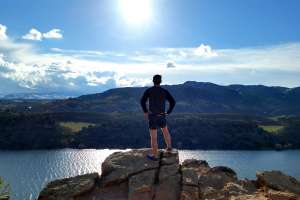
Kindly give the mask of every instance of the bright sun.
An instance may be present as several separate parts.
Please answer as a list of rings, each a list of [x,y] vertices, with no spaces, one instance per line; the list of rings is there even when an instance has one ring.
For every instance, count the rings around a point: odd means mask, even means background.
[[[119,0],[119,6],[120,12],[125,21],[129,24],[136,25],[140,25],[149,22],[152,16],[152,1],[154,0]]]

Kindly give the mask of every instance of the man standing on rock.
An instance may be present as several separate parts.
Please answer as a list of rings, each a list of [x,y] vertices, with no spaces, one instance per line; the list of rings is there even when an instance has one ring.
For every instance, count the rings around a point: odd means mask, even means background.
[[[148,158],[152,160],[158,160],[158,153],[157,134],[157,130],[158,126],[162,130],[165,142],[167,146],[166,150],[171,152],[172,148],[171,143],[171,137],[167,125],[166,119],[166,115],[169,115],[172,111],[176,103],[174,99],[170,93],[165,89],[160,86],[161,82],[161,75],[154,75],[153,80],[154,86],[147,89],[144,93],[141,99],[141,105],[144,112],[145,118],[148,119],[150,135],[151,137],[151,142],[152,154],[147,155]],[[169,107],[166,113],[165,111],[165,105],[166,99],[169,103]],[[149,112],[146,104],[148,98],[149,100]]]

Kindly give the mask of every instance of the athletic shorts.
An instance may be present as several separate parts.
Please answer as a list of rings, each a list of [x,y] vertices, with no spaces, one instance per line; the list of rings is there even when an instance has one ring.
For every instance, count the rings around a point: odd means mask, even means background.
[[[162,114],[149,114],[148,118],[149,124],[149,129],[153,129],[162,128],[166,126],[167,125],[166,120],[166,116]]]

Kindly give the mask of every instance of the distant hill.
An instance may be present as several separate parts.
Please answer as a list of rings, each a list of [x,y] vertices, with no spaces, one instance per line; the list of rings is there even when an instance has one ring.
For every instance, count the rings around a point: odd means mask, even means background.
[[[21,100],[19,99],[26,100],[42,100],[49,99],[47,100],[54,99],[65,99],[70,97],[74,97],[75,96],[70,96],[62,94],[52,93],[11,93],[13,94],[2,95],[0,98],[0,99],[5,100]]]
[[[277,87],[271,87],[260,85],[235,85],[223,86],[211,83],[189,81],[182,84],[174,85],[167,85],[161,86],[171,91],[177,102],[174,112],[180,113],[185,112],[220,113],[238,113],[252,115],[300,115],[300,87],[295,88]],[[144,87],[129,87],[121,88],[111,89],[101,93],[85,95],[75,98],[71,98],[63,100],[52,101],[39,107],[32,109],[38,111],[57,112],[73,111],[96,112],[140,112],[141,110],[139,101],[141,96],[146,88]]]

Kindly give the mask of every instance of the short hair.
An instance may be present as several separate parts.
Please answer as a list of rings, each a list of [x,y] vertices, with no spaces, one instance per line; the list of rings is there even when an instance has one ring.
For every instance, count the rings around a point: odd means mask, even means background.
[[[163,76],[156,74],[158,75],[154,75],[153,78],[153,82],[155,85],[159,85],[160,84],[162,80],[161,81],[162,77]]]

